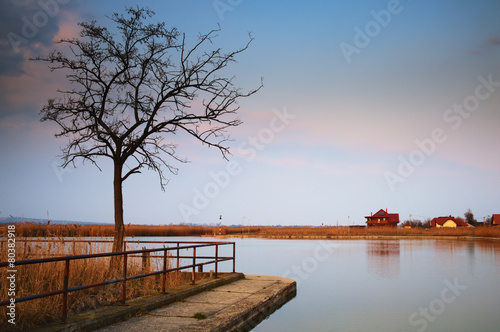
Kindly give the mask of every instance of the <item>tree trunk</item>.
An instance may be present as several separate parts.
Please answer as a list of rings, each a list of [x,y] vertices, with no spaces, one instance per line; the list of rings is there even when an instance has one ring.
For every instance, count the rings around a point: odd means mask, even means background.
[[[115,160],[114,163],[114,180],[113,184],[114,188],[114,205],[115,227],[114,237],[112,251],[115,252],[123,251],[123,243],[125,234],[123,210],[122,179],[122,165],[120,162]],[[123,256],[112,256],[111,263],[111,267],[117,268],[121,265],[118,264],[123,260]]]

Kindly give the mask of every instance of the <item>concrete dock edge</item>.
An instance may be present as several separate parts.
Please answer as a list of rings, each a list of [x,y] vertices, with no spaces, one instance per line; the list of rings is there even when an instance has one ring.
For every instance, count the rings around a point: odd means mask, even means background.
[[[233,306],[226,308],[214,316],[206,320],[198,327],[190,326],[189,329],[181,330],[182,332],[192,331],[243,332],[250,331],[261,322],[297,295],[296,282],[288,278],[260,276],[246,276],[256,278],[269,278],[280,279],[280,282],[258,292]]]
[[[127,306],[116,305],[104,307],[78,314],[68,317],[68,323],[53,324],[43,327],[30,329],[39,332],[72,331],[92,331],[127,319],[143,311],[150,311],[167,305],[177,301],[217,287],[225,285],[244,278],[244,273],[220,273],[219,278],[205,279],[199,280],[196,285],[183,285],[169,290],[167,294],[157,294],[145,296],[127,301]]]
[[[226,273],[217,278],[208,278],[197,281],[196,285],[187,284],[167,290],[167,294],[158,294],[146,296],[128,301],[126,306],[114,305],[75,315],[69,317],[67,324],[55,324],[34,330],[47,332],[58,331],[91,331],[96,330],[110,332],[116,332],[138,330],[165,331],[225,331],[249,331],[297,295],[296,282],[290,279],[276,276],[250,275],[244,275],[240,273]],[[195,312],[205,313],[206,317],[196,319]]]

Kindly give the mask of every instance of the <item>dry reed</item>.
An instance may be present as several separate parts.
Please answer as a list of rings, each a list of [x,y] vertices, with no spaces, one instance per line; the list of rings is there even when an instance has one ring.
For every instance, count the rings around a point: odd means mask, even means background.
[[[391,227],[310,227],[305,226],[301,227],[260,227],[260,230],[256,233],[260,236],[281,236],[285,237],[318,236],[324,237],[353,236],[399,236],[403,237],[408,236],[461,236],[484,237],[500,237],[500,227],[469,227],[447,228],[413,228]]]
[[[54,224],[50,225],[30,222],[28,223],[16,223],[16,237],[110,237],[114,235],[114,225],[84,225],[72,224],[66,225]],[[255,232],[259,230],[259,227],[233,227],[223,226],[219,228],[218,226],[198,226],[176,225],[129,225],[125,226],[127,236],[154,236],[158,237],[173,236],[191,236],[214,235],[239,234],[245,232]],[[0,225],[0,233],[3,229],[2,235],[6,233],[5,229],[8,225]]]
[[[59,235],[50,242],[38,242],[34,239],[16,236],[16,261],[44,257],[53,257],[107,252],[111,252],[111,243],[79,242],[73,242],[63,238],[58,233],[51,230],[51,235]],[[63,276],[65,263],[62,261],[28,265],[16,266],[16,298],[20,297],[63,289]],[[38,326],[60,321],[62,308],[62,294],[25,302],[16,303],[15,329],[23,330]],[[68,311],[69,315],[118,302],[121,298],[121,283],[68,293]],[[91,284],[113,279],[117,277],[115,273],[110,272],[109,265],[109,257],[70,261],[69,287]],[[161,276],[152,276],[127,282],[127,299],[161,291]],[[129,257],[127,267],[128,276],[144,273],[141,257]],[[7,274],[7,268],[0,268],[0,300],[6,300],[8,295]],[[167,287],[173,287],[186,282],[184,273],[169,273],[167,279]],[[0,331],[14,330],[12,324],[7,323],[7,308],[3,306],[0,310]],[[156,271],[163,268],[163,259],[151,257],[149,271]],[[0,255],[0,261],[7,262],[6,242],[3,240]],[[136,245],[129,244],[127,250],[141,249]],[[171,265],[167,259],[168,269]]]

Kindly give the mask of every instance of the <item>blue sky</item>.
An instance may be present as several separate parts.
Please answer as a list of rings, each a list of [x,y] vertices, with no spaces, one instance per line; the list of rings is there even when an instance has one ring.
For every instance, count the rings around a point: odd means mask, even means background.
[[[383,208],[398,214],[403,221],[411,214],[420,219],[444,215],[462,215],[469,207],[478,219],[499,211],[500,191],[500,111],[500,4],[493,1],[432,1],[428,0],[374,1],[275,1],[222,0],[218,1],[141,1],[156,13],[155,19],[177,28],[194,41],[198,33],[222,27],[215,44],[229,51],[245,45],[250,31],[255,39],[249,49],[227,71],[243,89],[256,88],[264,79],[264,88],[255,95],[240,102],[243,125],[232,129],[232,155],[229,163],[221,158],[220,153],[182,136],[177,137],[178,154],[192,162],[179,165],[179,174],[171,176],[166,191],[162,193],[156,174],[146,171],[127,180],[124,185],[125,222],[141,224],[196,223],[215,223],[222,213],[224,224],[332,224],[363,224],[364,216]],[[76,22],[94,20],[107,26],[106,16],[137,3],[133,1],[41,1],[2,1],[0,31],[0,216],[46,217],[48,211],[51,219],[113,222],[112,167],[108,160],[101,160],[102,172],[87,164],[64,170],[58,168],[60,148],[66,141],[52,137],[57,128],[53,124],[39,122],[39,109],[66,82],[62,74],[52,73],[42,64],[27,61],[30,57],[50,52],[55,39],[78,34]],[[36,31],[23,30],[24,24],[34,18],[39,20]],[[26,38],[13,47],[12,34]]]

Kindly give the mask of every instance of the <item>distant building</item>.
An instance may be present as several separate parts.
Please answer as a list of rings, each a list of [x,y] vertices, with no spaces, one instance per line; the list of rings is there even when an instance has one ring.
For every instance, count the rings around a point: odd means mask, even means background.
[[[459,217],[453,217],[450,215],[446,217],[438,217],[431,220],[431,227],[450,227],[454,228],[459,227],[474,227],[463,220],[465,219],[463,219]]]
[[[500,214],[493,214],[492,217],[492,221],[491,225],[494,226],[500,226]]]
[[[378,227],[383,226],[396,227],[399,222],[399,214],[395,213],[388,213],[387,210],[380,209],[380,210],[375,213],[371,213],[371,214],[372,215],[364,217],[368,220],[366,222],[368,227]]]

